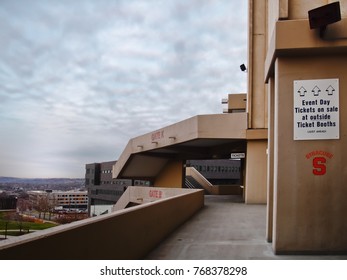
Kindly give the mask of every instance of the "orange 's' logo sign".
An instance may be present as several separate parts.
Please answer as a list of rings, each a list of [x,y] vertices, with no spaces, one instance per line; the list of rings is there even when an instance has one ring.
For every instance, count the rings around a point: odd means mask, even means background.
[[[325,175],[327,171],[326,162],[327,164],[327,159],[331,159],[333,156],[333,154],[332,153],[320,150],[316,150],[306,154],[306,159],[311,159],[312,157],[312,164],[313,170],[312,168],[312,173],[317,176]]]

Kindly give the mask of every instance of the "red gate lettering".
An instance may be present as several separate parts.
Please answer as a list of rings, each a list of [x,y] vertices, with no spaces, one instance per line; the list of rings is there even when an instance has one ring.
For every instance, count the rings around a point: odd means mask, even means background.
[[[149,192],[149,196],[155,198],[162,198],[162,191],[158,190],[150,190]]]
[[[326,173],[326,167],[325,162],[326,164],[326,158],[322,157],[316,157],[314,158],[313,159],[313,174],[316,175],[325,175]]]

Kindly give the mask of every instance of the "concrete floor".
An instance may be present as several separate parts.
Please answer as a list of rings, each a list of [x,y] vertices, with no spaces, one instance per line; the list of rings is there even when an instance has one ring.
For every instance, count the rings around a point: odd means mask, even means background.
[[[271,244],[266,241],[266,205],[247,205],[243,203],[240,196],[221,196],[207,195],[205,198],[205,207],[188,221],[175,231],[147,256],[147,260],[253,260],[266,260],[279,259],[286,260],[321,259],[325,260],[334,259],[347,260],[347,255],[341,255],[337,256],[329,255],[274,255]]]

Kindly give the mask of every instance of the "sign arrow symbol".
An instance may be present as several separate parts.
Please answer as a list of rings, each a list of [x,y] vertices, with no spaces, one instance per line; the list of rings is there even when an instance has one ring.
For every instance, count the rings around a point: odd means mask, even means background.
[[[321,91],[318,87],[319,86],[315,86],[312,90],[312,93],[315,95],[313,96],[318,96]]]
[[[301,96],[305,96],[305,94],[307,91],[302,85],[298,91],[299,95]]]
[[[328,94],[329,95],[334,95],[332,94],[336,91],[335,90],[330,84],[329,86],[326,90],[326,91]]]

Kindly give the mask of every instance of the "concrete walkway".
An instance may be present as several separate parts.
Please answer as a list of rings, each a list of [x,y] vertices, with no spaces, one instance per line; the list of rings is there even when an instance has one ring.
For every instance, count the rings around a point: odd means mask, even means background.
[[[274,255],[271,244],[266,241],[266,205],[247,205],[242,202],[240,196],[219,196],[209,195],[205,197],[205,207],[198,213],[174,232],[155,249],[148,255],[146,259],[153,260],[235,260],[262,260],[281,259],[286,260],[321,259],[325,260],[332,259],[347,259],[347,255],[338,256],[318,255]]]

